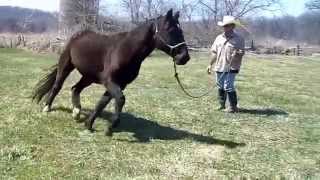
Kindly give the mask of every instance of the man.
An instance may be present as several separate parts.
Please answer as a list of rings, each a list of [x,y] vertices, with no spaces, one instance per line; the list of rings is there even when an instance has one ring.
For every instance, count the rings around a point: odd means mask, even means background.
[[[240,24],[234,17],[230,16],[224,16],[222,21],[218,22],[218,26],[223,27],[224,33],[217,36],[211,48],[211,60],[207,70],[210,75],[213,69],[216,73],[216,81],[218,88],[218,97],[220,105],[219,110],[223,110],[226,108],[225,103],[228,96],[230,106],[227,112],[233,113],[238,112],[237,101],[237,95],[236,90],[234,86],[235,76],[239,73],[241,64],[242,58],[244,54],[244,40],[241,36],[234,32],[235,27]]]

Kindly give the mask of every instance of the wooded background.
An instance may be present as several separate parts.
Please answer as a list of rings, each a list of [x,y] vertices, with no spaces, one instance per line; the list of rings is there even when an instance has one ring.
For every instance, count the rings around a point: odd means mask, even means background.
[[[117,3],[118,13],[114,13],[115,6],[110,6],[107,0],[60,0],[60,12],[51,13],[37,10],[5,6],[0,6],[0,32],[5,33],[58,33],[57,37],[61,39],[65,39],[73,33],[82,29],[92,29],[107,33],[127,31],[149,19],[153,18],[165,13],[170,8],[181,11],[181,22],[188,44],[197,47],[206,47],[210,46],[217,34],[221,32],[221,28],[216,26],[217,21],[221,20],[224,15],[233,15],[240,19],[246,28],[238,30],[246,37],[248,47],[253,39],[255,45],[268,46],[272,47],[279,42],[279,46],[294,46],[297,44],[305,44],[320,45],[320,38],[317,34],[320,27],[320,0],[315,0],[307,1],[305,5],[308,9],[305,13],[296,17],[286,15],[282,16],[264,16],[262,15],[281,12],[284,7],[280,0],[182,0],[173,1],[171,0],[122,0]]]

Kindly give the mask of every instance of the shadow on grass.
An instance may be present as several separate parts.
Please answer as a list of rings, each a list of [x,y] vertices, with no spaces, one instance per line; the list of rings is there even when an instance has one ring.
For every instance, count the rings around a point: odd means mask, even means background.
[[[68,113],[72,113],[72,109],[65,107],[60,106],[58,107],[53,107],[51,110],[52,112],[56,111],[60,111]],[[86,112],[85,115],[87,114]],[[86,111],[85,109],[84,111]]]
[[[138,140],[129,142],[136,142],[145,143],[150,142],[151,139],[168,140],[174,140],[191,139],[198,142],[215,145],[221,145],[225,146],[229,148],[235,148],[239,146],[245,146],[245,144],[236,142],[218,139],[208,136],[200,135],[188,132],[189,131],[175,129],[170,127],[161,125],[153,121],[142,118],[137,117],[129,113],[121,113],[121,119],[120,123],[117,128],[114,129],[114,132],[130,132],[134,134],[133,136]],[[109,121],[112,115],[112,113],[104,111],[100,116],[103,119]],[[57,111],[62,111],[66,112],[71,113],[71,109],[63,107],[59,107],[52,110]],[[83,109],[82,112],[85,116],[87,118],[91,110],[87,109]],[[81,120],[83,123],[84,119]]]
[[[239,113],[243,113],[257,115],[264,115],[268,116],[279,115],[287,116],[290,115],[286,112],[282,110],[276,109],[267,108],[265,109],[252,109],[240,108],[239,111]]]

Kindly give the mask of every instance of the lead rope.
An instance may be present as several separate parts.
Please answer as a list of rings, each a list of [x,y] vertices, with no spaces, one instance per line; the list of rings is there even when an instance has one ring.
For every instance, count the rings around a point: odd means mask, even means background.
[[[193,95],[188,92],[184,87],[181,82],[177,72],[177,69],[176,64],[173,60],[174,68],[174,76],[183,92],[188,96],[192,98],[201,98],[209,94],[215,87],[215,86],[211,85],[213,86],[207,90],[208,91],[198,96]],[[225,46],[227,43],[231,38],[227,39],[224,43],[223,46],[220,51],[219,54],[218,58],[217,56],[217,61],[220,58],[222,50]],[[228,73],[229,75],[230,71],[230,67],[228,72],[223,72],[223,75],[219,78],[222,78],[224,75],[224,73]],[[229,66],[231,66],[231,64],[232,60],[231,59]],[[217,82],[219,82],[218,80]]]
[[[209,93],[216,87],[212,85],[212,87],[208,89],[205,93],[198,96],[193,95],[188,92],[184,87],[181,82],[177,72],[176,64],[173,60],[174,68],[174,76],[183,92],[188,96],[192,98],[201,98],[209,94]],[[182,45],[186,45],[186,42],[182,42],[175,45],[170,45],[165,42],[161,36],[157,36],[158,33],[159,32],[157,23],[155,21],[155,37],[156,35],[159,39],[161,41],[170,49],[170,54],[172,54],[173,50],[178,47]],[[221,55],[222,49],[223,48],[224,48],[227,43],[231,38],[229,38],[224,42],[223,46],[220,51],[219,55],[217,59],[219,59]],[[223,72],[223,75],[219,78],[222,78],[226,72]],[[231,71],[229,70],[227,73],[228,73]],[[231,66],[231,61],[230,64]]]
[[[198,96],[193,95],[191,94],[187,91],[186,90],[182,84],[179,77],[177,71],[176,64],[177,63],[173,62],[174,66],[174,70],[175,72],[174,76],[176,79],[180,87],[184,93],[188,96],[192,98],[201,98],[209,94],[214,88],[214,86],[213,86],[204,93]]]

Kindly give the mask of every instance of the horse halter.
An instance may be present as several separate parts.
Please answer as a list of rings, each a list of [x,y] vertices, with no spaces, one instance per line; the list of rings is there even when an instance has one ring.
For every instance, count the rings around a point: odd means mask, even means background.
[[[170,55],[174,56],[172,55],[174,54],[172,54],[174,50],[175,49],[183,45],[186,45],[186,42],[184,41],[175,45],[170,45],[167,43],[166,42],[163,38],[163,37],[158,34],[159,32],[158,28],[158,24],[157,22],[153,23],[155,24],[155,29],[156,27],[155,34],[155,35],[153,36],[158,37],[159,40],[166,46],[170,49]]]

